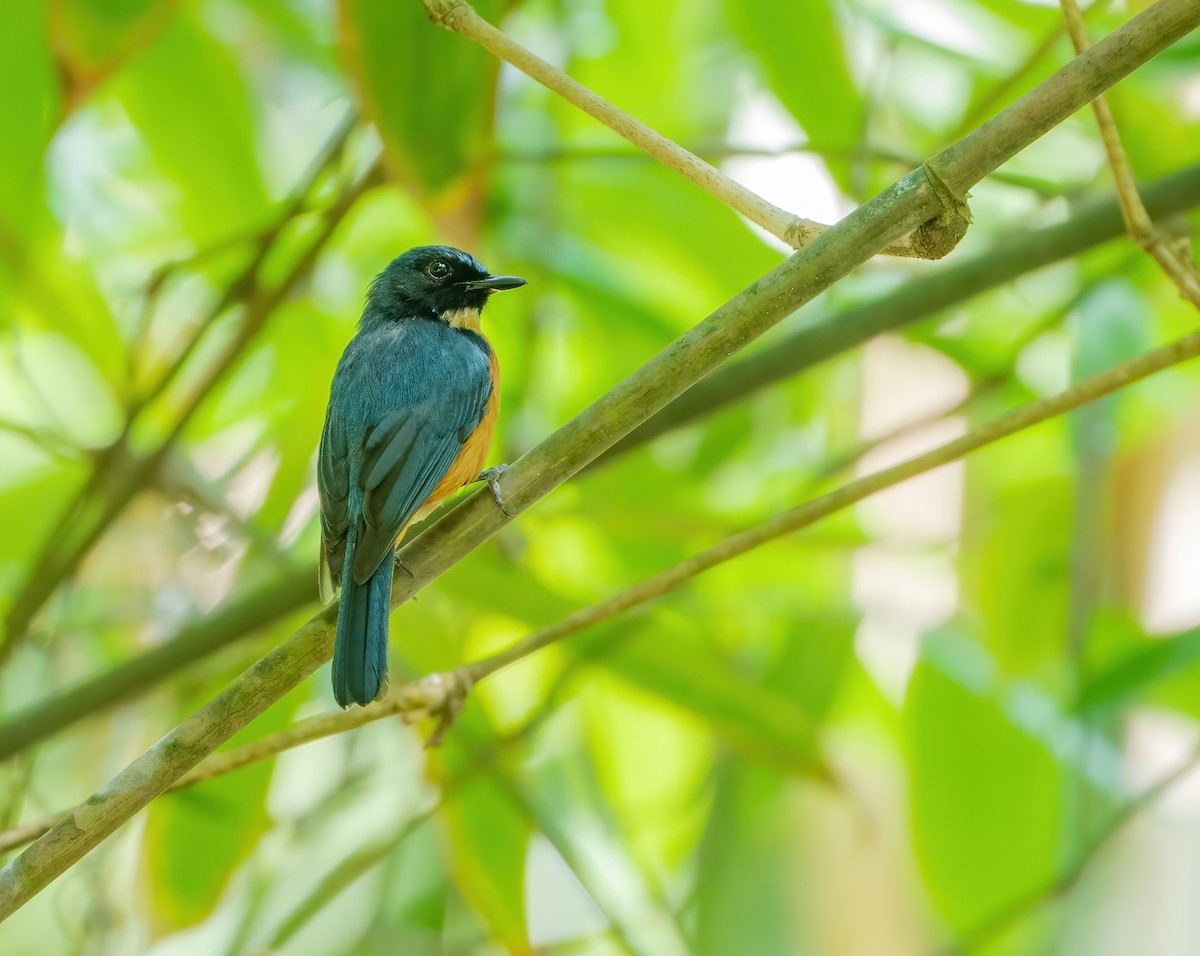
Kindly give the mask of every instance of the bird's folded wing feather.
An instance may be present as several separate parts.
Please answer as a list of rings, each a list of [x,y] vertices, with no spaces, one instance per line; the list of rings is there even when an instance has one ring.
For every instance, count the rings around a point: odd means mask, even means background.
[[[385,376],[394,387],[381,390],[392,399],[386,408],[359,419],[366,427],[346,427],[345,417],[332,404],[321,446],[318,477],[322,500],[323,560],[335,582],[340,575],[350,520],[358,521],[352,568],[355,581],[365,583],[390,552],[396,539],[443,478],[483,417],[492,388],[486,353],[471,343],[463,350],[407,350],[389,359]],[[361,515],[350,514],[350,499],[361,499]],[[350,495],[350,481],[354,482],[362,495]]]

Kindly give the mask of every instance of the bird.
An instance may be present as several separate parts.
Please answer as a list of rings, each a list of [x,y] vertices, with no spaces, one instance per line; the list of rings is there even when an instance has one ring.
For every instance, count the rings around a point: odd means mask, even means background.
[[[321,543],[318,592],[326,604],[340,593],[332,673],[333,695],[341,708],[372,703],[386,692],[390,592],[396,547],[409,526],[465,485],[484,479],[503,508],[496,481],[505,466],[484,470],[499,406],[498,367],[494,350],[481,329],[481,314],[492,293],[526,285],[520,276],[492,275],[474,256],[450,246],[430,245],[411,249],[392,260],[371,283],[357,331],[336,366],[318,452]]]

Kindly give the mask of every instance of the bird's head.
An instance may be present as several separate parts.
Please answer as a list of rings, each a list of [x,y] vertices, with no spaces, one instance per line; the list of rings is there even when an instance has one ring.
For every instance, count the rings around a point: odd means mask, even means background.
[[[479,330],[479,316],[490,295],[497,291],[517,288],[525,284],[525,279],[513,276],[493,276],[477,259],[465,252],[448,246],[424,246],[411,249],[394,259],[372,284],[368,303],[389,318],[435,318],[456,326]]]

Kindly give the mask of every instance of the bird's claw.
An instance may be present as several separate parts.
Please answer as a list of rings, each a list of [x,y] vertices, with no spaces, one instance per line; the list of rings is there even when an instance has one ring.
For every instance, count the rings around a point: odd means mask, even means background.
[[[393,557],[394,567],[396,567],[403,571],[408,577],[415,578],[415,576],[411,570],[401,561],[399,554],[394,552]]]
[[[499,490],[498,482],[501,477],[508,469],[508,464],[501,464],[482,471],[476,480],[486,482],[491,490],[495,502],[502,512],[509,518],[516,517],[506,508]]]

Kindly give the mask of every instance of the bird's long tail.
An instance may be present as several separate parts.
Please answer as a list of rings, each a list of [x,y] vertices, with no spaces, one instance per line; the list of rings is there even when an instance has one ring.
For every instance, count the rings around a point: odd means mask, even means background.
[[[354,703],[365,705],[376,699],[386,685],[388,669],[388,628],[390,593],[393,573],[393,557],[388,553],[367,583],[357,584],[354,580],[352,566],[354,549],[352,540],[347,542],[333,660],[333,687],[336,701],[342,708]]]

